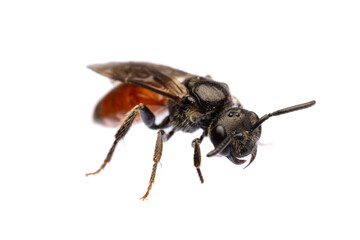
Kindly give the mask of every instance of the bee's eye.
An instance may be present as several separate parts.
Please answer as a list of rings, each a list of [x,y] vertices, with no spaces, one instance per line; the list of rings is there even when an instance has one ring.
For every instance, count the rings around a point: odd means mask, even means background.
[[[221,125],[217,125],[211,132],[211,134],[210,138],[212,142],[215,147],[215,148],[219,146],[226,138],[227,136],[225,128]],[[219,152],[220,155],[227,156],[230,152],[230,146],[227,146],[223,151]]]
[[[211,139],[214,145],[216,146],[222,142],[222,140],[224,140],[226,136],[226,133],[224,127],[220,125],[217,126],[212,130],[211,135]]]

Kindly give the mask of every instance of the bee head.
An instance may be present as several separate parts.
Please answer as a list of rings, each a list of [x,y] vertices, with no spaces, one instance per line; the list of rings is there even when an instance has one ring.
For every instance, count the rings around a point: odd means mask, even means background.
[[[226,109],[217,116],[211,124],[209,128],[209,136],[215,148],[206,155],[209,157],[219,154],[227,157],[231,161],[236,164],[243,164],[245,161],[238,158],[244,157],[252,153],[252,158],[249,164],[254,160],[255,154],[256,146],[261,134],[261,124],[271,117],[289,113],[307,108],[312,106],[317,102],[314,100],[312,101],[285,108],[266,114],[260,118],[253,112],[240,108],[230,108]]]
[[[241,108],[230,108],[220,113],[210,126],[209,133],[209,137],[215,148],[215,149],[208,154],[208,156],[212,156],[219,154],[226,157],[235,164],[240,164],[245,161],[239,159],[252,153],[256,146],[261,134],[261,126],[252,131],[252,127],[258,122],[259,118],[255,113]]]

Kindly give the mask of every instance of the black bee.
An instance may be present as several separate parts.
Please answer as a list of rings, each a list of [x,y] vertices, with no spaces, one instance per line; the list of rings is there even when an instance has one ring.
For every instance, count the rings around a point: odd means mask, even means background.
[[[191,133],[199,129],[203,130],[202,135],[191,142],[194,149],[194,163],[201,182],[204,182],[200,167],[201,159],[200,144],[205,136],[209,137],[214,146],[213,150],[206,155],[210,157],[218,154],[226,157],[235,164],[242,164],[246,162],[243,157],[251,155],[248,166],[255,160],[257,149],[257,144],[261,134],[261,124],[271,117],[314,106],[315,101],[309,102],[286,108],[267,114],[260,118],[254,112],[244,109],[238,100],[231,95],[227,84],[215,81],[208,77],[202,77],[171,68],[166,66],[142,62],[114,62],[112,63],[90,65],[89,68],[113,80],[118,85],[101,99],[95,109],[94,118],[97,122],[111,126],[121,125],[115,136],[115,140],[102,165],[96,172],[86,174],[87,176],[99,173],[110,161],[117,144],[126,134],[134,122],[140,119],[138,113],[146,126],[152,129],[158,129],[153,159],[154,163],[147,191],[141,199],[146,199],[154,182],[157,166],[162,155],[163,141],[168,141],[177,130]],[[159,124],[155,124],[155,116],[165,112],[169,113]],[[172,129],[167,133],[162,129]]]

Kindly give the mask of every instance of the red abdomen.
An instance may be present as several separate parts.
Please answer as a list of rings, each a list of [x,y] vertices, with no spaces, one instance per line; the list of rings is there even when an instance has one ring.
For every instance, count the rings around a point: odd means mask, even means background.
[[[128,112],[135,106],[141,103],[145,104],[156,116],[162,113],[167,110],[167,98],[163,96],[141,87],[135,85],[127,84],[120,84],[113,89],[102,98],[97,105],[94,112],[94,117],[95,121],[104,125],[109,126],[118,126],[124,118]],[[140,120],[140,116],[139,114],[136,120]]]

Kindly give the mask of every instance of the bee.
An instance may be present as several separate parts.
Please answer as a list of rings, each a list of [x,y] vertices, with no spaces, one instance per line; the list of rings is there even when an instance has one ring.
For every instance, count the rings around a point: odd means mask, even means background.
[[[164,141],[168,141],[177,131],[192,133],[199,129],[203,130],[201,136],[191,142],[194,149],[194,165],[202,184],[204,179],[200,169],[201,163],[200,145],[205,137],[209,137],[215,148],[206,155],[210,157],[217,155],[225,156],[233,163],[239,165],[245,163],[244,157],[252,155],[245,168],[255,160],[258,142],[260,137],[262,124],[271,117],[307,108],[313,106],[316,102],[312,101],[278,110],[265,115],[260,118],[254,112],[244,109],[240,102],[231,94],[227,84],[213,80],[210,76],[202,77],[166,66],[144,62],[112,62],[105,64],[96,64],[87,66],[92,70],[111,79],[117,85],[100,100],[95,109],[94,114],[95,121],[107,126],[121,126],[115,135],[115,139],[103,163],[97,171],[85,174],[86,176],[98,174],[110,162],[118,142],[124,138],[133,123],[141,119],[148,128],[158,130],[155,146],[151,176],[146,193],[141,197],[142,201],[147,198],[155,180],[157,166],[161,158]],[[166,116],[157,124],[156,117],[162,114]]]

